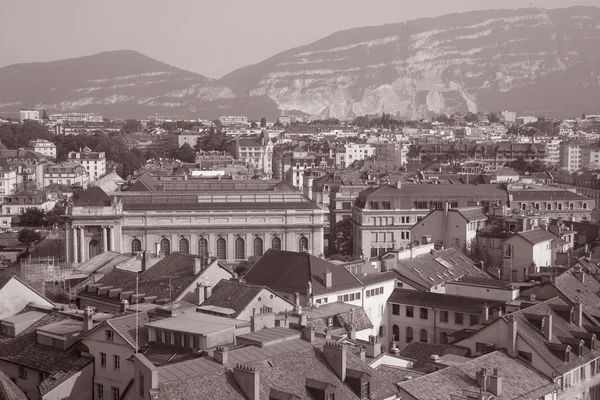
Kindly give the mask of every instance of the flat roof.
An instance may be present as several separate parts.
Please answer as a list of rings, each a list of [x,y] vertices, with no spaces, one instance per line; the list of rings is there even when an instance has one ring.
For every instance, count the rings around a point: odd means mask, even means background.
[[[37,328],[38,332],[39,331],[45,332],[57,335],[65,335],[73,333],[82,332],[84,329],[84,325],[82,321],[78,321],[69,319],[64,320]]]
[[[159,385],[171,382],[178,382],[195,377],[209,375],[223,369],[225,367],[208,358],[198,358],[193,360],[183,362],[159,367],[158,370],[158,381]]]
[[[2,322],[7,322],[16,325],[24,322],[28,322],[40,319],[48,314],[47,313],[36,311],[31,311],[23,313],[8,317],[2,320]]]
[[[263,347],[265,345],[273,344],[292,339],[297,339],[301,336],[299,331],[280,327],[273,327],[275,328],[265,329],[238,336],[237,339]]]
[[[156,328],[202,335],[206,335],[223,331],[247,323],[247,322],[229,318],[221,317],[203,313],[195,313],[183,314],[146,324],[146,326]]]
[[[214,312],[227,315],[231,315],[236,313],[236,311],[230,308],[223,307],[211,305],[204,305],[196,307],[199,310],[211,312]]]

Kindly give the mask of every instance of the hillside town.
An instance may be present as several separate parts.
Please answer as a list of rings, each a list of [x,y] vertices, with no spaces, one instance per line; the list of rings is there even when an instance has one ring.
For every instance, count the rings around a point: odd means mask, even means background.
[[[49,114],[32,108],[1,120],[0,309],[0,391],[9,399],[184,399],[270,400],[275,399],[401,399],[405,400],[600,399],[600,251],[600,114],[560,120],[508,112],[441,115],[428,120],[406,121],[387,114],[359,117],[351,121],[321,120],[304,115],[283,115],[274,121],[227,115],[214,120],[179,120],[158,116],[147,119],[110,120],[92,113]]]

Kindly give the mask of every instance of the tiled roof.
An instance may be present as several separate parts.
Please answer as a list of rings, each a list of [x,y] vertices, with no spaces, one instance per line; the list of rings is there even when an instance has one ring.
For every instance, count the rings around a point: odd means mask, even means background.
[[[363,308],[345,303],[336,302],[320,305],[319,307],[305,308],[302,311],[308,316],[309,320],[308,325],[319,332],[324,332],[333,333],[337,328],[341,328],[339,333],[344,334],[349,333],[351,320],[355,331],[359,332],[363,330],[372,328],[374,326]],[[333,326],[328,326],[327,321],[328,318],[333,318]]]
[[[117,265],[132,258],[132,256],[123,255],[119,253],[110,251],[106,251],[91,258],[83,263],[79,265],[75,268],[78,272],[85,274],[91,274],[98,271],[98,270],[103,269],[105,273],[111,271]]]
[[[535,229],[531,230],[522,232],[518,232],[516,235],[524,239],[533,244],[536,244],[556,239],[555,235],[548,231],[543,229]]]
[[[145,271],[139,273],[139,283],[138,290],[141,297],[157,296],[154,301],[168,301],[171,299],[176,299],[197,277],[193,272],[194,265],[195,261],[199,256],[174,252],[167,256]],[[99,283],[105,286],[111,286],[116,289],[122,289],[122,291],[131,291],[135,294],[136,284],[136,273],[116,269],[103,276]],[[99,295],[94,292],[89,293],[84,290],[78,294],[79,297],[95,299],[108,303],[121,304],[119,296],[109,297],[105,294]],[[168,286],[170,281],[171,287]]]
[[[356,277],[366,286],[383,282],[386,282],[398,279],[401,276],[397,270],[391,270],[389,271],[382,272],[380,273],[363,275]]]
[[[468,207],[464,208],[460,208],[451,210],[451,211],[455,211],[462,216],[469,222],[473,221],[486,220],[488,219],[487,215],[484,212],[482,208],[478,207]]]
[[[424,375],[426,373],[412,369],[405,368],[383,364],[381,364],[374,368],[377,371],[387,378],[390,381],[395,384],[399,383],[403,381],[419,377]]]
[[[579,200],[591,200],[587,197],[565,189],[553,189],[549,190],[508,190],[509,195],[512,195],[512,201],[556,201]]]
[[[251,284],[268,286],[271,290],[293,293],[307,294],[308,282],[311,282],[314,295],[318,295],[362,287],[362,283],[343,266],[334,264],[308,253],[286,251],[269,249],[244,276],[245,280]],[[327,268],[332,272],[332,288],[327,288],[324,283],[324,274]]]
[[[42,395],[46,393],[93,361],[93,357],[80,354],[85,348],[80,342],[65,350],[37,343],[36,329],[63,321],[73,320],[71,316],[54,311],[49,311],[46,316],[40,319],[14,338],[0,335],[0,359],[6,362],[21,365],[36,370],[45,372],[49,377],[40,383],[38,387]],[[34,307],[26,307],[21,313],[41,310]]]
[[[504,303],[499,301],[494,301],[487,299],[481,299],[428,292],[402,289],[395,289],[388,299],[388,303],[392,303],[426,307],[450,311],[460,312],[468,314],[480,314],[484,305],[488,306],[490,310],[501,307]]]
[[[90,187],[82,193],[75,201],[75,206],[100,206],[104,207],[111,206],[112,202],[110,197],[99,187]]]
[[[184,313],[171,317],[147,323],[146,326],[161,329],[166,329],[174,331],[191,333],[201,335],[207,335],[224,331],[246,324],[246,322],[232,318],[223,317],[202,313]]]
[[[424,288],[430,288],[447,281],[451,281],[465,275],[486,278],[490,276],[475,266],[475,262],[454,247],[417,256],[411,259],[401,259],[397,261],[395,268],[400,274],[404,278],[415,284]]]
[[[16,384],[12,382],[6,374],[0,370],[0,400],[27,400],[27,396],[25,394]]]
[[[104,192],[112,192],[117,191],[118,187],[119,187],[118,183],[124,183],[124,181],[117,173],[113,171],[99,179],[94,182],[94,185],[101,188]]]
[[[489,397],[500,400],[536,400],[559,389],[558,386],[520,360],[511,358],[501,351],[496,351],[459,365],[448,367],[424,376],[399,383],[400,389],[407,392],[414,400],[448,400],[472,398],[478,398],[480,388],[476,380],[476,373],[485,367],[490,374],[497,367],[502,378],[502,395],[495,397]],[[486,392],[487,396],[491,396],[491,392]]]
[[[441,357],[450,354],[465,357],[471,357],[471,352],[469,348],[460,346],[443,344],[437,344],[418,342],[413,341],[406,346],[400,353],[401,357],[409,358],[414,360],[413,369],[422,372],[429,372],[427,369],[427,365],[432,355],[437,355]]]
[[[108,320],[106,323],[134,348],[136,347],[136,313],[123,316]],[[149,321],[148,314],[144,312],[137,313],[138,334],[137,338],[138,348],[144,347],[148,342],[148,332],[145,326]]]
[[[512,290],[512,286],[509,282],[500,280],[498,279],[490,278],[475,276],[463,276],[457,280],[458,283],[462,283],[471,285],[492,287],[501,289]]]

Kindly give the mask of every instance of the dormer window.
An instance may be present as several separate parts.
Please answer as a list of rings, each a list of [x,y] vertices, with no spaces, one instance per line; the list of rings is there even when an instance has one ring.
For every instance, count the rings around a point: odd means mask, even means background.
[[[365,382],[361,384],[361,391],[360,398],[363,399],[369,399],[370,393],[370,382]]]
[[[114,332],[111,330],[105,330],[105,335],[106,341],[110,341],[110,342],[114,341]]]

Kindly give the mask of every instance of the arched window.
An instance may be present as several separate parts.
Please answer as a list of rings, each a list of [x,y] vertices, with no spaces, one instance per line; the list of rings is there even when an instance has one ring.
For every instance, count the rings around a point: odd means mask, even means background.
[[[199,256],[204,257],[208,257],[208,243],[207,239],[203,238],[200,238],[198,241],[198,252]]]
[[[133,239],[131,242],[131,253],[134,254],[138,253],[142,251],[141,241],[138,239]]]
[[[563,208],[563,204],[562,203],[558,203],[558,210],[562,210]]]
[[[245,242],[243,238],[239,237],[235,240],[235,259],[245,259]]]
[[[161,240],[160,245],[160,250],[162,254],[162,255],[166,256],[170,254],[171,249],[170,242],[168,239],[165,238]]]
[[[184,254],[189,254],[189,243],[188,239],[184,238],[181,238],[179,242],[179,251]]]
[[[393,327],[393,336],[392,341],[399,341],[400,339],[400,331],[399,326],[394,324]]]
[[[440,337],[440,344],[448,344],[448,336],[446,332],[441,332]]]
[[[428,337],[427,330],[423,329],[421,329],[420,334],[420,342],[427,343],[428,341]]]
[[[299,251],[302,252],[308,251],[308,239],[305,237],[300,237],[299,242]]]
[[[258,237],[255,237],[253,243],[253,255],[256,256],[262,256],[263,254],[263,242],[262,238]]]
[[[217,258],[220,259],[227,259],[227,246],[226,239],[221,237],[217,239],[216,243],[217,251]]]
[[[97,239],[92,239],[89,243],[89,259],[93,258],[101,253],[101,249],[100,244]]]
[[[587,203],[583,203],[582,208],[585,210],[589,209],[588,208],[588,204]]]
[[[406,330],[406,343],[411,343],[413,340],[414,339],[413,334],[413,330],[411,327],[407,327]]]
[[[272,239],[271,248],[275,250],[281,250],[281,239],[278,237],[273,237]]]

